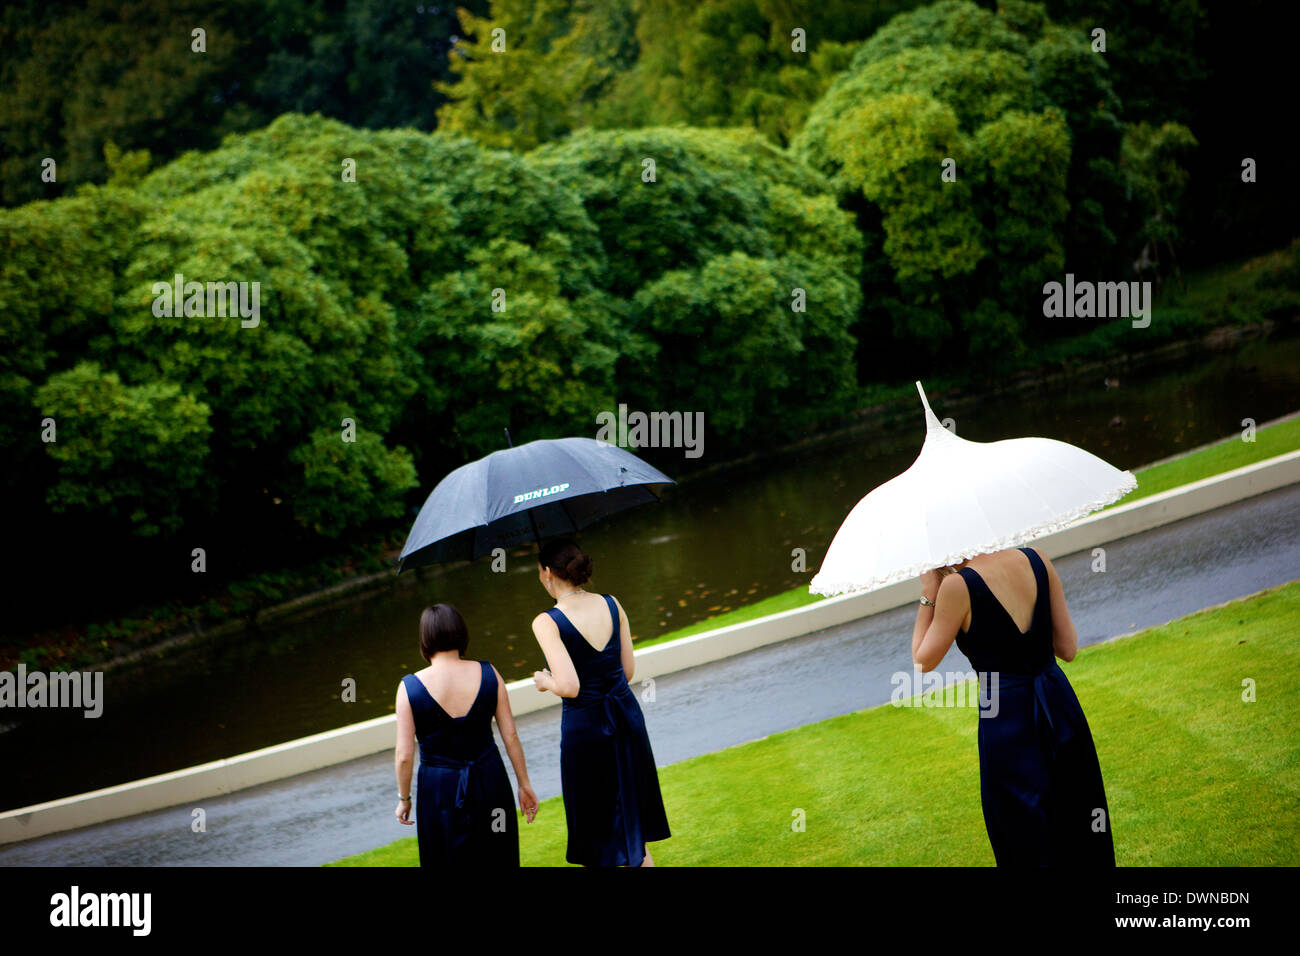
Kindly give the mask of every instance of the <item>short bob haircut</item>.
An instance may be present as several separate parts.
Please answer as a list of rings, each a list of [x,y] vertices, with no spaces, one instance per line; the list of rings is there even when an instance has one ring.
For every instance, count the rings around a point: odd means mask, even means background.
[[[463,654],[468,646],[468,632],[466,624],[462,616],[456,608],[450,604],[440,603],[424,609],[421,616],[419,633],[421,653],[427,661],[435,654],[442,651],[455,650]]]

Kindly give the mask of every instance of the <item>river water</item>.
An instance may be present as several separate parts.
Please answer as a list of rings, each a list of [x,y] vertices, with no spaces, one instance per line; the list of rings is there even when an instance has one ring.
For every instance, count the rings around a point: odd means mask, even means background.
[[[321,612],[175,653],[162,663],[105,675],[103,716],[93,720],[64,712],[6,710],[0,721],[0,809],[9,809],[203,763],[392,712],[400,677],[424,665],[417,648],[420,609],[441,600],[457,605],[469,623],[470,657],[491,660],[508,681],[528,675],[545,664],[530,631],[530,620],[552,602],[538,584],[532,551],[510,553],[504,573],[493,572],[489,560],[448,567]],[[662,502],[628,512],[582,533],[596,567],[589,588],[618,594],[637,639],[647,638],[808,582],[843,518],[864,493],[912,464],[925,431],[918,401],[916,422],[883,429],[864,427],[771,459],[699,476],[667,491]],[[1134,468],[1238,431],[1245,417],[1261,422],[1300,409],[1300,337],[1274,337],[1235,348],[1140,368],[1116,367],[1049,390],[985,400],[955,417],[959,436],[980,441],[1039,434],[1080,445],[1121,468]],[[807,551],[807,572],[791,570],[794,548]],[[343,683],[356,680],[356,702],[343,701]],[[932,394],[931,403],[940,419],[950,415]]]

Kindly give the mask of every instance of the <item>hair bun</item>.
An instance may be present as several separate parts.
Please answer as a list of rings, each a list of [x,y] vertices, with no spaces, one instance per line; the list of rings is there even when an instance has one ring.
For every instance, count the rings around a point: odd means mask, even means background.
[[[593,565],[592,559],[583,552],[570,558],[565,568],[565,577],[572,585],[579,586],[584,584],[590,579]]]
[[[593,570],[593,561],[575,542],[565,539],[554,539],[544,544],[540,549],[538,559],[540,564],[574,586],[579,588],[590,578]]]

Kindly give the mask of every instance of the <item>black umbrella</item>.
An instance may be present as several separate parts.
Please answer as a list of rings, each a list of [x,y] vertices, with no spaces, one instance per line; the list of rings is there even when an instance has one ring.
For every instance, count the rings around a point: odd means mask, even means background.
[[[440,481],[425,502],[402,549],[398,571],[432,563],[475,558],[534,539],[540,543],[543,536],[570,534],[615,512],[658,499],[658,491],[674,481],[620,447],[588,438],[571,437],[537,441],[497,451],[453,471]]]

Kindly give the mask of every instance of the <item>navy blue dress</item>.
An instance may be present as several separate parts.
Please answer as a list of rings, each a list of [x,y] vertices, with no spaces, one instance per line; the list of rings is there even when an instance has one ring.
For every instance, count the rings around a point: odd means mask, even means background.
[[[1029,631],[1023,634],[974,568],[958,569],[967,584],[972,610],[970,629],[957,635],[956,644],[979,674],[981,701],[978,735],[982,808],[989,838],[998,866],[1115,866],[1111,824],[1099,763],[1090,731],[1077,697],[1054,657],[1049,580],[1045,564],[1031,548],[1019,548],[1027,557],[1035,575],[1037,594]]]
[[[420,755],[415,811],[420,865],[442,867],[519,867],[518,825],[513,791],[491,729],[497,701],[497,678],[489,663],[481,662],[480,689],[468,713],[458,719],[448,715],[414,674],[403,678],[414,719]]]
[[[642,711],[626,679],[621,657],[620,621],[617,606],[609,595],[603,595],[613,619],[612,635],[603,650],[597,652],[557,607],[546,612],[555,622],[578,676],[581,688],[575,698],[563,698],[561,722],[561,779],[568,834],[566,861],[589,866],[641,866],[646,843],[669,838],[670,833]]]

